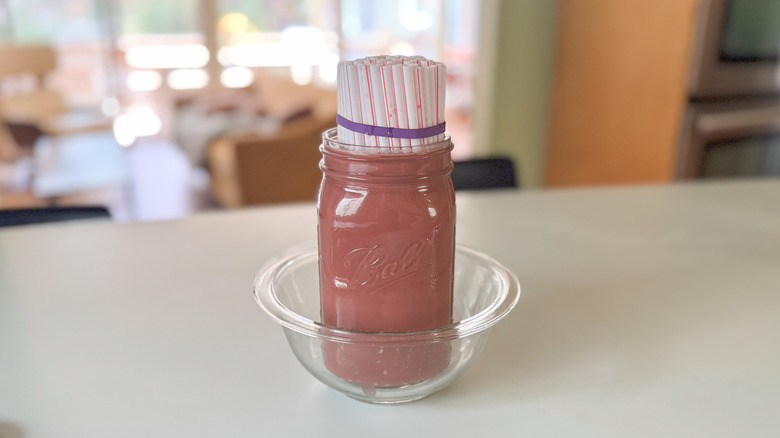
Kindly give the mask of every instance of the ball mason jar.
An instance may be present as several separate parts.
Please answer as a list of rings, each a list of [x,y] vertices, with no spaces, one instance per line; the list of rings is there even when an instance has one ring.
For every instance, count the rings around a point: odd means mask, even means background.
[[[450,174],[452,167],[450,138],[422,146],[415,152],[393,152],[373,146],[339,144],[335,128],[323,133],[321,170],[323,174],[318,200],[318,239],[321,312],[322,323],[333,327],[366,332],[400,333],[429,330],[451,324],[455,236],[455,196]],[[340,377],[365,386],[385,387],[411,384],[434,376],[449,365],[449,344],[441,343],[422,346],[360,347],[347,343],[324,341],[323,358],[329,370]]]

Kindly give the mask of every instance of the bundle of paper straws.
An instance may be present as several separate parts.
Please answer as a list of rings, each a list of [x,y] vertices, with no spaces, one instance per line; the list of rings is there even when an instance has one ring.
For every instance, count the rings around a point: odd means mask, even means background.
[[[418,56],[374,56],[351,61],[343,61],[338,64],[338,125],[337,134],[340,143],[352,145],[368,146],[377,153],[397,153],[425,151],[426,146],[444,139],[444,122],[446,65]]]

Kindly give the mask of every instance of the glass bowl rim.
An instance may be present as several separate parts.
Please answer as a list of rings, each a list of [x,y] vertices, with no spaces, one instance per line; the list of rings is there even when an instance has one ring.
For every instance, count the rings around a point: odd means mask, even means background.
[[[258,305],[278,323],[285,328],[306,336],[337,342],[356,344],[411,344],[447,341],[466,337],[484,331],[497,323],[513,309],[519,299],[520,293],[520,286],[516,276],[507,268],[491,257],[479,251],[460,244],[456,245],[456,255],[461,254],[480,259],[497,274],[501,285],[496,298],[487,306],[475,314],[464,319],[445,326],[427,330],[408,332],[373,332],[352,330],[326,325],[300,315],[281,303],[275,294],[274,281],[289,266],[319,257],[316,242],[293,248],[267,262],[259,271],[255,278],[253,294]]]

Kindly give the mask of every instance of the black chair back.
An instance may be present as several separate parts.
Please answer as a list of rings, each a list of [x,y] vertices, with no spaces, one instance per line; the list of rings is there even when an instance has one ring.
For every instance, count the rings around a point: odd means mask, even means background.
[[[503,188],[518,188],[513,162],[508,158],[496,157],[492,158],[475,159],[453,162],[454,166],[451,176],[455,190],[473,190]]]
[[[93,206],[87,207],[58,207],[15,209],[0,210],[0,227],[5,227],[36,224],[54,222],[60,222],[87,219],[111,219],[109,211],[105,207]]]

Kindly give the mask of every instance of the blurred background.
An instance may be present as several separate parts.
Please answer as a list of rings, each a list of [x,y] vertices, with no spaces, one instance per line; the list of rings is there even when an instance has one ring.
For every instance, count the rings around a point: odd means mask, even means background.
[[[517,185],[523,189],[619,184],[666,183],[679,180],[779,176],[780,172],[780,107],[776,97],[780,91],[780,0],[680,0],[675,2],[606,0],[157,0],[0,0],[0,208],[81,205],[104,205],[118,222],[180,218],[200,211],[315,199],[319,177],[317,144],[321,131],[335,125],[335,83],[337,61],[379,54],[420,55],[447,63],[447,126],[455,145],[452,157],[459,162],[499,156],[513,162]]]

